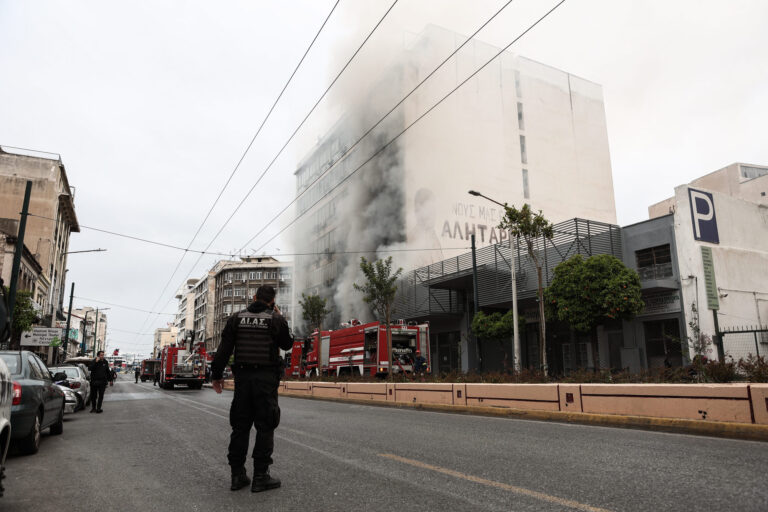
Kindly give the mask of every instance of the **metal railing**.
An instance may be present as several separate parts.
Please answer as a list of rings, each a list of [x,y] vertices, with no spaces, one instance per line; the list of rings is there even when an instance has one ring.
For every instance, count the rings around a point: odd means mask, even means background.
[[[671,263],[664,263],[662,264],[657,264],[645,267],[639,268],[637,270],[641,281],[654,280],[667,279],[673,277],[673,268]]]
[[[764,356],[768,355],[768,326],[760,327],[732,328],[725,329],[721,334],[723,345],[723,349],[726,355],[732,357],[735,362],[742,358],[747,358],[749,355]]]

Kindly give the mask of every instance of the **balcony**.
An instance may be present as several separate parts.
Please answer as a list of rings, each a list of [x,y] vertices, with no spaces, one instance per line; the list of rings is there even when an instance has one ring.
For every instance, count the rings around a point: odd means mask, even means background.
[[[647,291],[658,290],[675,290],[679,288],[679,284],[674,278],[674,270],[671,263],[656,264],[643,267],[637,269],[641,283],[642,289]]]

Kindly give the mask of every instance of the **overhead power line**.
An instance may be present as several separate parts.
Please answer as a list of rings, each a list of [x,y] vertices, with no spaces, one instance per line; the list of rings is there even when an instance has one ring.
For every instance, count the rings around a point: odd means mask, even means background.
[[[153,314],[162,315],[166,315],[175,316],[175,313],[171,313],[157,312],[123,305],[95,299],[78,296],[74,296],[75,299],[103,304],[109,305],[115,307],[131,310]]]
[[[338,5],[339,0],[337,0],[326,17],[285,84],[252,138],[209,210],[197,229],[186,249],[188,251],[194,241],[197,237],[226,189],[269,118],[289,85],[303,62]],[[178,271],[186,255],[186,251],[180,258],[169,278],[151,309],[156,309],[159,302]],[[149,318],[148,316],[142,324],[142,329]],[[211,243],[205,249],[206,252],[210,247]],[[201,252],[198,263],[203,254]]]
[[[290,222],[255,250],[257,252],[282,233],[312,209],[316,205],[354,175],[361,169],[385,150],[411,128],[429,114],[449,97],[473,78],[507,50],[516,42],[524,36],[566,1],[562,0],[557,4],[483,64],[412,122],[377,150],[338,183],[332,187],[302,213],[298,215]],[[245,247],[275,221],[320,179],[329,173],[341,159],[328,169],[317,178],[284,208],[276,215],[255,235],[243,246]],[[454,52],[433,71],[430,76],[452,56]],[[508,1],[494,17],[510,3]],[[388,116],[394,109],[391,109],[384,117]],[[423,81],[418,84],[416,88],[422,85]],[[409,94],[414,93],[415,88]],[[383,117],[379,122],[383,121]]]
[[[211,240],[204,250],[207,251],[226,227],[253,191],[290,143],[301,128],[325,97],[333,86],[348,67],[374,33],[396,5],[399,0],[394,1],[361,43],[317,101],[275,156],[270,163],[262,172],[253,185]],[[201,254],[192,266],[184,279],[188,279],[202,258],[203,254]],[[171,280],[178,269],[178,264],[172,275]],[[151,308],[156,309],[157,303]],[[167,284],[163,291],[164,294]]]

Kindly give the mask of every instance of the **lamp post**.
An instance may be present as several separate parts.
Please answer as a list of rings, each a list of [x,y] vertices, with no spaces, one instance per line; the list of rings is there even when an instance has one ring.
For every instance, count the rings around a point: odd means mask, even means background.
[[[513,340],[514,362],[514,368],[516,372],[521,372],[521,347],[519,335],[518,303],[517,298],[517,289],[515,265],[515,250],[512,241],[511,235],[509,239],[510,249],[510,265],[512,293],[513,327]],[[482,197],[506,209],[506,205],[488,197],[477,191],[471,190],[467,192],[472,196]]]

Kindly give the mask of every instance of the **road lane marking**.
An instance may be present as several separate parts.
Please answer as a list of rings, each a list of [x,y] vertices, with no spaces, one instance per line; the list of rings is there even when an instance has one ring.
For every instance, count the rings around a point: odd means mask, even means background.
[[[500,489],[567,507],[588,512],[611,512],[606,509],[595,507],[577,502],[524,488],[490,480],[422,462],[392,454],[384,453],[380,453],[378,456],[416,467],[433,471],[472,482]]]

